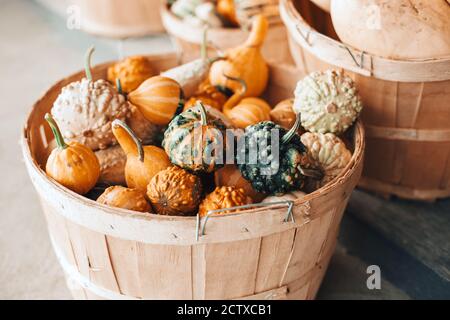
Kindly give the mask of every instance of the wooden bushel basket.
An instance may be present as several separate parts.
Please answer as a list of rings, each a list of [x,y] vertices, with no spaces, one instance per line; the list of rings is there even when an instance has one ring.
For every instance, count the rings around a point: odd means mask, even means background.
[[[345,69],[355,79],[365,106],[362,117],[366,128],[367,146],[363,176],[359,184],[363,188],[387,195],[395,195],[405,198],[423,200],[433,200],[450,196],[450,57],[441,59],[405,61],[387,59],[361,52],[317,31],[307,23],[304,17],[309,15],[307,0],[296,1],[296,5],[303,10],[300,15],[291,0],[280,0],[280,14],[288,30],[291,52],[298,68],[307,73],[336,67]]]
[[[49,232],[56,254],[64,270],[73,296],[82,299],[313,299],[317,292],[335,247],[341,219],[349,198],[361,174],[364,148],[364,133],[361,124],[357,123],[350,131],[349,140],[353,153],[350,163],[333,182],[295,202],[284,202],[265,207],[257,207],[234,214],[199,219],[195,217],[173,217],[141,213],[105,206],[68,190],[47,177],[43,169],[49,150],[48,144],[52,136],[43,115],[50,110],[62,87],[83,77],[85,73],[79,72],[55,84],[34,106],[27,121],[21,140],[25,162],[32,181],[37,191],[47,219]],[[265,97],[272,103],[291,96],[297,80],[303,76],[294,67],[272,65],[271,70],[271,82]],[[176,55],[165,55],[148,57],[155,70],[163,71],[176,65]],[[109,63],[92,68],[94,79],[104,78]]]
[[[98,35],[116,38],[121,38],[145,36],[145,35],[164,32],[164,29],[158,9],[163,0],[129,0],[125,1],[121,0],[76,0],[72,2],[80,7],[82,20],[82,29],[90,33]]]
[[[200,57],[200,50],[204,31],[202,27],[193,26],[183,21],[171,12],[166,4],[161,5],[161,14],[162,22],[166,30],[171,37],[176,48],[180,55],[180,62],[188,62]],[[268,60],[289,63],[293,62],[288,46],[286,29],[281,20],[270,24],[268,34],[262,49],[263,56]],[[208,42],[211,44],[208,49],[209,56],[216,56],[216,49],[224,50],[238,46],[244,43],[248,36],[249,32],[238,28],[212,28],[208,30]]]

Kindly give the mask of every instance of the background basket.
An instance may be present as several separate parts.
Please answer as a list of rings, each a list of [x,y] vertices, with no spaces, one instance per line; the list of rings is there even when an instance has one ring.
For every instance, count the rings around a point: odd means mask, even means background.
[[[305,73],[337,67],[342,68],[349,72],[356,82],[365,105],[362,118],[366,127],[367,148],[363,176],[359,184],[361,187],[387,195],[391,194],[410,199],[432,200],[450,196],[450,58],[416,61],[407,61],[391,60],[364,53],[347,46],[327,35],[320,32],[324,24],[331,27],[329,14],[322,11],[321,15],[327,15],[326,20],[317,20],[317,8],[310,5],[308,0],[299,0],[294,3],[290,0],[280,0],[280,15],[288,30],[290,49],[297,66]],[[308,23],[302,16],[314,17]],[[315,29],[316,22],[320,28]]]
[[[183,21],[172,13],[166,4],[161,5],[161,14],[163,25],[171,37],[180,55],[180,62],[188,62],[200,57],[200,50],[204,32],[202,27],[193,26]],[[287,63],[293,62],[289,50],[286,29],[280,19],[278,22],[272,21],[269,28],[266,40],[262,49],[262,53],[267,60],[276,61]],[[248,36],[249,32],[238,28],[213,28],[208,30],[208,41],[213,45],[209,47],[208,53],[212,56],[217,56],[216,48],[223,50],[238,46],[244,43]]]
[[[79,14],[81,19],[81,28],[85,31],[97,35],[116,38],[136,37],[150,34],[163,32],[164,30],[158,9],[162,0],[94,0],[36,0],[38,1],[66,18],[75,15]]]
[[[198,220],[194,217],[172,217],[141,213],[108,207],[74,193],[50,180],[42,169],[49,153],[48,143],[51,138],[51,133],[43,119],[45,113],[49,111],[61,88],[71,82],[82,78],[84,74],[80,72],[57,83],[34,105],[23,133],[22,144],[25,161],[31,179],[37,191],[48,222],[49,233],[57,256],[66,274],[69,286],[75,298],[86,299],[274,299],[311,299],[315,297],[335,247],[341,219],[351,193],[361,175],[364,144],[364,131],[359,123],[351,130],[350,141],[354,152],[350,163],[334,182],[294,202],[279,203],[267,208],[255,208],[232,215],[219,216]],[[271,66],[271,82],[266,94],[267,99],[273,103],[291,96],[297,80],[304,76],[292,67]],[[177,63],[174,55],[148,57],[156,71],[164,71]],[[106,77],[107,63],[93,68],[93,78]]]

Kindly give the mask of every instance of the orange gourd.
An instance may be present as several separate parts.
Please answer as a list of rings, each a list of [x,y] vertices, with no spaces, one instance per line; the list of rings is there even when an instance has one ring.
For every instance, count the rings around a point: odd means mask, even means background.
[[[128,96],[129,101],[139,109],[146,119],[152,123],[159,125],[166,125],[170,122],[177,112],[182,110],[184,104],[183,91],[179,84],[173,79],[161,76],[156,76],[146,80],[135,90],[131,92]]]
[[[201,84],[198,89],[193,96],[189,98],[184,107],[183,112],[195,106],[198,100],[204,104],[212,107],[220,111],[221,111],[228,98],[226,95],[210,84],[208,79]]]
[[[191,215],[195,213],[201,200],[202,192],[202,186],[200,178],[176,166],[173,166],[156,174],[148,185],[147,192],[147,196],[156,212],[161,215],[182,216]]]
[[[236,16],[234,1],[235,0],[218,0],[216,5],[216,9],[218,13],[228,21],[233,26],[239,26]]]
[[[120,186],[113,186],[107,188],[104,192],[97,200],[97,202],[110,206],[115,207],[126,209],[134,211],[145,212],[149,212],[151,208],[145,197],[145,192],[140,190],[127,188]]]
[[[244,98],[241,102],[230,110],[226,114],[230,119],[235,127],[238,128],[244,129],[248,126],[264,121],[269,121],[271,108],[265,101],[259,98]]]
[[[293,108],[294,99],[287,99],[278,103],[270,113],[270,116],[272,121],[286,129],[290,129],[295,123],[296,119],[296,115]]]
[[[234,94],[224,107],[225,115],[228,107],[230,109],[239,102],[241,97],[256,97],[261,95],[267,86],[269,74],[268,66],[261,53],[261,49],[268,30],[268,20],[262,15],[256,15],[253,21],[251,33],[245,43],[238,47],[228,50],[225,55],[224,59],[216,61],[211,65],[209,76],[210,83],[214,86],[219,86],[231,90]],[[237,81],[231,79],[239,79],[246,84],[245,91],[241,82]]]
[[[84,145],[74,141],[66,143],[64,140],[58,127],[51,115],[47,113],[44,118],[49,124],[55,137],[57,147],[51,153],[46,164],[46,173],[56,181],[74,192],[81,194],[85,194],[95,186],[100,175],[100,167],[99,162],[93,151]]]
[[[236,165],[232,164],[228,164],[223,167],[215,172],[214,178],[216,186],[220,187],[225,186],[235,187],[239,189],[244,189],[246,195],[252,198],[254,202],[259,202],[264,199],[265,195],[256,191],[252,186],[250,182],[245,179],[240,172]]]
[[[232,187],[217,187],[212,193],[208,194],[205,198],[201,203],[199,207],[199,214],[201,218],[207,215],[209,211],[231,208],[237,206],[241,206],[252,203],[252,199],[246,195],[244,189],[240,188]],[[234,213],[239,211],[239,208],[234,210],[227,210],[215,214],[225,214]]]
[[[134,188],[145,191],[148,184],[155,174],[171,166],[170,160],[164,150],[155,146],[142,146],[141,142],[130,128],[123,121],[115,120],[112,124],[112,130],[114,135],[127,156],[127,159],[125,167],[125,179],[129,188]]]
[[[116,79],[120,79],[122,87],[122,89],[126,94],[138,88],[140,84],[150,77],[155,74],[155,73],[149,61],[146,57],[142,56],[131,56],[109,67],[107,73],[107,78],[109,82],[116,84]]]

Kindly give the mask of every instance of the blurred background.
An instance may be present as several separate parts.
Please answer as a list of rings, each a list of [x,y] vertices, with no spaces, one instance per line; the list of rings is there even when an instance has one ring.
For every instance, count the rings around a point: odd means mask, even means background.
[[[62,271],[56,260],[49,241],[44,216],[24,166],[18,141],[24,121],[33,104],[45,90],[61,78],[82,69],[84,53],[89,46],[95,45],[96,49],[92,64],[118,59],[133,54],[169,53],[175,50],[169,37],[163,33],[158,17],[159,7],[155,6],[148,14],[154,14],[152,26],[130,31],[145,36],[126,38],[126,33],[118,35],[122,38],[103,37],[112,29],[93,24],[85,26],[90,33],[79,30],[76,19],[77,11],[71,0],[0,0],[0,67],[1,73],[0,88],[2,100],[1,114],[0,157],[2,172],[2,181],[0,192],[0,299],[71,299]],[[442,201],[434,204],[395,200],[388,205],[383,199],[361,191],[355,191],[341,227],[340,243],[334,256],[318,297],[320,299],[377,299],[450,298],[449,279],[449,240],[448,233],[450,200]],[[370,265],[380,266],[382,280],[381,289],[369,290],[366,284],[368,276],[367,269]]]

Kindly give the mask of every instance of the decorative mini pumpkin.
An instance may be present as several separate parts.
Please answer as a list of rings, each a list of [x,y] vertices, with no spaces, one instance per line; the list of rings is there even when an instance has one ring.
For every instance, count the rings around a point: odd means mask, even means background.
[[[44,118],[49,124],[53,133],[57,144],[57,148],[53,149],[46,163],[46,172],[49,176],[62,185],[75,192],[81,194],[85,194],[95,186],[100,175],[100,166],[97,158],[91,149],[77,142],[73,141],[66,143],[54,119],[47,113]]]
[[[95,154],[98,159],[100,166],[101,173],[98,182],[105,185],[126,185],[125,174],[125,168],[127,157],[120,145],[116,145],[110,147],[106,149],[96,151]]]
[[[233,26],[239,26],[236,16],[234,0],[217,0],[216,9],[219,14],[223,17]]]
[[[107,73],[107,78],[111,83],[116,84],[116,79],[120,79],[122,87],[122,89],[126,94],[138,88],[140,84],[150,77],[155,74],[151,64],[147,58],[143,56],[131,56],[109,67]]]
[[[215,172],[214,180],[217,187],[227,186],[232,187],[239,189],[243,189],[246,195],[252,198],[254,202],[260,202],[266,195],[259,193],[252,187],[251,183],[244,178],[239,170],[236,165],[232,164],[228,164],[223,167]]]
[[[147,191],[147,195],[154,209],[159,215],[184,216],[191,215],[195,213],[201,200],[202,192],[202,186],[200,178],[178,167],[173,166],[156,174],[152,179],[148,185]]]
[[[145,197],[145,192],[135,189],[131,189],[120,186],[112,186],[107,188],[101,196],[97,200],[97,202],[110,206],[115,207],[126,209],[134,211],[145,212],[149,212],[151,208]]]
[[[201,203],[199,207],[199,213],[200,217],[205,217],[209,211],[230,208],[244,205],[252,203],[252,199],[246,195],[244,189],[232,187],[228,186],[228,187],[222,186],[224,187],[217,187],[212,193],[208,194],[205,198]],[[228,210],[218,213],[221,214],[226,214],[238,212],[240,210]]]
[[[185,104],[183,111],[185,111],[193,107],[197,104],[197,101],[199,101],[206,105],[210,106],[220,111],[221,111],[228,98],[225,94],[210,84],[207,78],[198,88],[194,95],[190,97],[188,101]]]
[[[286,129],[292,128],[295,123],[296,119],[296,115],[293,109],[294,99],[287,99],[278,103],[270,112],[270,116],[272,121]]]
[[[311,132],[330,133],[340,134],[346,131],[354,122],[359,115],[363,107],[362,102],[354,83],[352,79],[343,73],[343,71],[328,70],[324,72],[313,72],[298,83],[295,92],[294,111],[301,114],[302,126],[307,130]]]
[[[76,141],[85,145],[95,151],[99,149],[105,149],[109,146],[115,144],[115,140],[111,130],[111,124],[114,119],[125,120],[129,112],[129,107],[127,101],[122,95],[118,94],[114,87],[108,82],[104,80],[93,81],[90,69],[90,59],[94,49],[92,47],[88,52],[86,59],[86,77],[79,81],[71,83],[64,87],[52,107],[51,113],[58,123],[63,136],[67,141]]]
[[[244,178],[248,180],[256,191],[263,193],[279,195],[294,190],[298,190],[303,187],[305,179],[305,174],[314,174],[311,172],[306,172],[303,166],[308,164],[308,160],[305,148],[301,141],[297,133],[300,123],[300,118],[298,118],[294,126],[287,132],[281,127],[270,121],[260,123],[247,128],[243,137],[245,140],[245,151],[238,150],[238,166]],[[272,130],[278,130],[279,134],[279,144],[275,141],[271,141],[271,136]],[[277,156],[272,152],[272,146],[278,153],[278,159],[273,159]],[[245,159],[241,158],[245,152]]]
[[[119,120],[115,120],[112,125],[114,135],[127,156],[127,159],[125,167],[125,177],[128,187],[140,190],[146,190],[148,184],[155,174],[171,166],[170,162],[164,150],[155,146],[143,146],[132,130],[123,122]]]
[[[325,134],[317,133],[311,133],[307,132],[301,136],[302,143],[306,146],[308,153],[308,157],[310,161],[310,165],[312,168],[319,169],[322,173],[324,177],[320,180],[312,180],[313,184],[317,188],[325,185],[339,175],[351,160],[352,154],[345,146],[344,142],[332,133]]]
[[[264,203],[269,203],[285,201],[296,201],[296,200],[304,197],[307,194],[301,191],[294,191],[289,193],[288,193],[281,196],[270,196],[266,198],[261,202]]]
[[[164,139],[162,145],[166,152],[169,156],[172,163],[180,167],[189,171],[198,173],[201,172],[210,173],[222,166],[218,162],[223,160],[225,145],[224,137],[225,124],[219,119],[209,115],[203,105],[200,102],[197,106],[186,111],[175,117],[169,125],[164,135]]]
[[[261,122],[270,120],[270,113],[271,109],[269,105],[263,100],[259,98],[244,98],[240,103],[228,111],[227,115],[230,119],[235,127],[244,129],[249,126]]]
[[[340,39],[345,43],[360,50],[375,55],[393,59],[434,59],[450,56],[450,1],[434,0],[429,1],[419,0],[340,0],[331,2],[331,13],[333,24]]]
[[[155,76],[144,81],[136,90],[131,92],[128,96],[129,101],[139,109],[139,110],[147,120],[154,124],[161,125],[166,125],[170,122],[177,112],[182,110],[184,103],[183,96],[183,92],[179,84],[174,80],[170,78],[159,76]]]
[[[225,55],[224,59],[214,62],[211,66],[209,74],[209,80],[212,85],[230,89],[237,97],[256,97],[261,95],[267,86],[269,73],[268,66],[261,53],[261,49],[268,30],[268,23],[266,17],[259,15],[253,19],[252,30],[246,42],[241,46],[228,50]],[[245,83],[247,87],[244,93],[242,93],[242,83],[231,79],[239,79]]]

